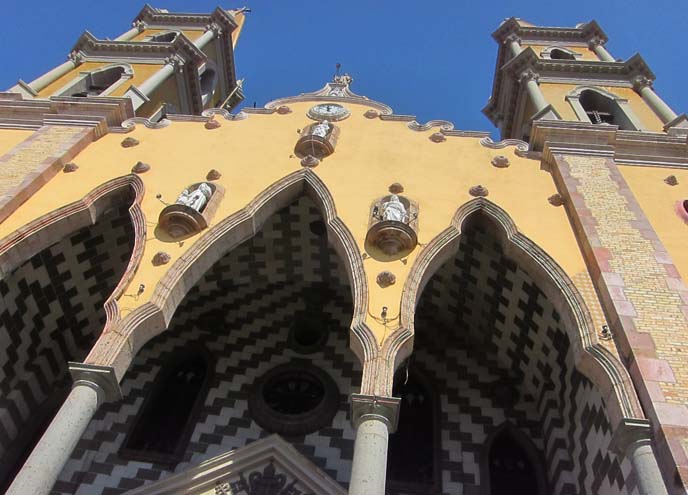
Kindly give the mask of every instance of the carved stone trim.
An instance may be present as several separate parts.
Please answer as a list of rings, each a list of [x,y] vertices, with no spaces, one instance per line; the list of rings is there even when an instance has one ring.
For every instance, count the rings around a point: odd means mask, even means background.
[[[134,147],[140,144],[139,140],[132,137],[128,137],[123,140],[122,139],[121,146],[124,148],[129,148]]]
[[[63,170],[64,173],[71,173],[76,171],[80,168],[73,162],[71,162],[64,165]]]
[[[222,176],[222,175],[219,171],[215,169],[211,169],[206,175],[206,179],[210,181],[219,180]]]
[[[387,195],[376,199],[372,204],[370,208],[368,232],[365,239],[365,249],[370,256],[379,261],[393,261],[407,256],[417,245],[418,216],[419,212],[417,203],[403,196],[399,196],[399,199],[404,206],[408,216],[405,222],[390,220],[384,220],[381,213],[385,202],[389,200],[391,196]]]
[[[73,387],[80,386],[87,386],[95,390],[98,396],[98,404],[117,401],[121,399],[122,395],[118,380],[112,367],[72,362],[68,362],[69,370],[73,380]]]
[[[150,170],[150,165],[141,161],[139,161],[133,166],[131,170],[133,173],[140,174],[144,173]]]
[[[432,142],[436,143],[440,143],[446,141],[446,139],[445,135],[440,132],[437,132],[432,134],[429,138]]]
[[[292,111],[290,107],[285,105],[281,105],[276,109],[276,113],[281,115],[285,115],[291,113],[292,113]]]
[[[167,253],[162,251],[158,251],[154,256],[152,260],[152,264],[155,266],[161,266],[167,264],[171,260],[171,256]]]
[[[329,122],[330,130],[325,137],[314,135],[313,132],[316,126],[321,124],[317,122],[305,127],[301,133],[301,137],[298,141],[295,147],[295,154],[301,158],[311,155],[321,160],[334,152],[340,131],[339,127]]]
[[[404,188],[402,184],[398,183],[395,182],[389,186],[388,191],[393,194],[400,194],[404,192]]]
[[[380,114],[377,111],[370,109],[364,113],[364,117],[368,119],[376,119],[378,118]]]
[[[510,166],[510,163],[508,158],[502,155],[496,155],[491,161],[491,163],[494,167],[499,168],[506,168]]]
[[[449,131],[454,130],[454,123],[444,120],[433,120],[429,121],[424,124],[421,124],[415,120],[413,120],[407,124],[409,129],[416,131],[424,131],[429,130],[434,127],[440,127],[440,131]]]
[[[211,119],[207,121],[204,125],[205,128],[211,130],[216,129],[221,127],[221,123],[215,119],[211,118]]]
[[[182,204],[171,204],[165,207],[161,212],[158,220],[159,226],[174,239],[182,239],[198,233],[205,229],[214,215],[220,203],[224,196],[224,188],[218,184],[210,182],[209,186],[213,192],[207,203],[201,212]],[[192,185],[189,189],[197,187],[202,183],[197,183]]]
[[[548,202],[552,205],[556,207],[561,206],[564,204],[564,200],[562,196],[558,193],[555,194],[548,197]]]
[[[392,333],[385,342],[382,352],[383,362],[399,364],[410,354],[413,340],[415,309],[422,289],[442,264],[456,254],[463,224],[470,216],[481,213],[491,218],[500,228],[505,249],[528,271],[554,303],[566,324],[567,333],[572,343],[571,348],[577,368],[599,388],[607,404],[609,417],[614,431],[622,418],[645,418],[628,372],[624,365],[601,345],[591,317],[584,300],[566,274],[552,258],[528,238],[519,232],[506,212],[485,198],[475,198],[458,209],[448,229],[441,233],[425,246],[416,259],[403,288],[399,329]],[[390,379],[394,372],[393,365],[387,364],[384,370],[377,371]],[[392,385],[388,382],[389,391]]]
[[[396,276],[392,272],[388,271],[383,271],[378,274],[376,278],[376,283],[382,288],[386,288],[395,284],[396,282]]]
[[[476,186],[472,186],[469,190],[469,194],[472,196],[477,197],[484,197],[488,196],[489,192],[487,188],[482,185],[474,185]]]
[[[678,180],[675,175],[668,175],[664,180],[665,183],[671,186],[675,186],[679,184]]]

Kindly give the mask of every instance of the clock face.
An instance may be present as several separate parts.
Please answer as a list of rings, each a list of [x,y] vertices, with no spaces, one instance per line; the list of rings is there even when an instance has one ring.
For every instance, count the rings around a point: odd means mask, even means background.
[[[333,121],[337,121],[342,120],[348,117],[350,113],[349,110],[341,105],[332,103],[325,103],[316,105],[309,110],[307,115],[312,119],[320,121],[324,120]]]

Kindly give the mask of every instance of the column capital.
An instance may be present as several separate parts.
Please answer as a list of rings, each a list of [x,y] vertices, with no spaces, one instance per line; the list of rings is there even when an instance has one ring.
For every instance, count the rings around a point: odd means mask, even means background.
[[[510,34],[504,38],[504,44],[507,45],[513,42],[514,42],[520,45],[521,43],[521,38],[517,35],[515,33],[511,33],[513,34]]]
[[[165,65],[171,65],[177,71],[182,71],[182,68],[185,62],[183,58],[179,55],[177,54],[173,54],[171,55],[165,59]]]
[[[652,432],[649,420],[645,419],[628,418],[624,418],[617,426],[610,443],[610,449],[620,455],[627,456],[628,451],[631,446],[639,446],[651,443],[651,434]]]
[[[638,92],[642,91],[646,87],[652,88],[652,79],[642,75],[638,75],[633,78],[632,82],[634,90]]]
[[[351,421],[354,428],[358,428],[359,424],[366,419],[376,419],[386,424],[389,432],[394,432],[398,424],[399,412],[401,399],[400,398],[358,394],[351,394]]]
[[[132,27],[136,28],[139,32],[142,32],[147,26],[146,22],[142,20],[137,20],[132,23]]]
[[[68,56],[68,59],[72,61],[72,62],[76,64],[80,64],[83,60],[83,53],[80,51],[75,50],[71,52],[70,52]]]
[[[603,46],[605,44],[600,36],[592,36],[588,41],[588,48],[592,50],[599,46]]]
[[[212,22],[205,27],[205,31],[207,32],[212,30],[217,37],[221,36],[223,31],[221,27],[218,23]]]
[[[122,396],[121,390],[113,367],[106,366],[69,362],[69,370],[73,380],[73,388],[79,386],[86,386],[95,390],[98,395],[98,403],[113,402],[120,400]]]
[[[533,69],[528,68],[519,74],[519,82],[522,83],[527,83],[531,81],[533,81],[537,82],[539,79],[539,74],[532,70]]]

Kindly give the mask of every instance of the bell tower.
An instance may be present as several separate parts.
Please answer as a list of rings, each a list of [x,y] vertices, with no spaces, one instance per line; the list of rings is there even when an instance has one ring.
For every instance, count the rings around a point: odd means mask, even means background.
[[[625,61],[615,59],[604,46],[609,38],[595,21],[580,24],[573,28],[539,27],[517,18],[509,18],[492,34],[499,46],[492,94],[483,112],[500,129],[501,137],[531,141],[531,124],[539,119],[616,126],[620,130],[678,133],[688,131],[688,122],[685,115],[677,115],[653,90],[652,81],[656,78],[641,56],[637,54]]]
[[[8,91],[21,94],[26,99],[68,99],[78,98],[94,102],[103,101],[102,97],[130,99],[135,115],[156,121],[168,114],[199,115],[204,109],[220,107],[230,110],[243,100],[241,84],[236,78],[233,52],[243,25],[247,9],[226,10],[218,7],[211,14],[190,14],[174,13],[146,5],[133,21],[132,28],[113,40],[98,38],[87,31],[82,34],[69,54],[68,60],[45,74],[28,83],[21,80]]]

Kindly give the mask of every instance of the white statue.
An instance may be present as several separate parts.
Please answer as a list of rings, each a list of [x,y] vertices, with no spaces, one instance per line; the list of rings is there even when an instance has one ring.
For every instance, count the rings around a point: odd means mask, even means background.
[[[196,189],[190,192],[187,188],[181,193],[176,202],[177,204],[181,204],[189,207],[199,212],[200,212],[209,200],[212,195],[212,190],[208,184],[204,182],[199,185]]]
[[[323,120],[322,122],[314,126],[312,131],[312,135],[318,136],[324,138],[326,137],[330,130],[330,125],[328,121],[327,120]]]
[[[408,215],[405,206],[400,200],[398,195],[392,194],[389,200],[382,204],[382,216],[384,221],[397,221],[406,223],[408,219]]]

